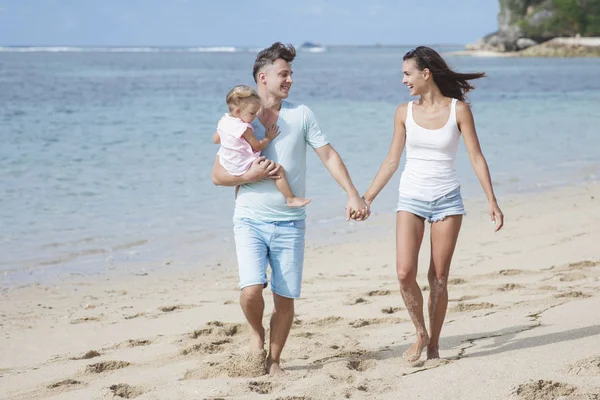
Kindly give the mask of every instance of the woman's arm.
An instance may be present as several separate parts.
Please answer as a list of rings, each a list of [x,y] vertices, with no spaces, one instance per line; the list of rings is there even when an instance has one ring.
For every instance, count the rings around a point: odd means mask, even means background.
[[[404,149],[406,137],[406,130],[405,123],[407,111],[407,104],[401,104],[396,111],[394,121],[394,133],[388,154],[379,169],[372,183],[364,195],[365,202],[370,206],[372,202],[380,192],[386,185],[397,170],[399,166],[402,153]]]
[[[472,167],[475,172],[488,200],[490,217],[492,221],[496,224],[495,231],[501,230],[504,222],[504,217],[497,203],[487,162],[482,152],[476,131],[473,115],[469,106],[463,102],[457,101],[457,120],[458,126],[462,134],[470,159]]]

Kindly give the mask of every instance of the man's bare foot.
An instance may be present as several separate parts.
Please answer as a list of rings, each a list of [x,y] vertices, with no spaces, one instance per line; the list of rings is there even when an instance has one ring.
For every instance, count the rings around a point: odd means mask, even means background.
[[[265,338],[265,332],[264,328],[259,332],[252,332],[252,337],[250,341],[250,348],[253,350],[260,351],[264,350]]]
[[[268,358],[266,364],[266,369],[268,374],[275,377],[285,375],[286,373],[280,366],[278,362],[274,362],[274,361]]]
[[[434,359],[438,359],[440,358],[439,353],[439,347],[437,347],[427,346],[427,359],[429,360]]]
[[[309,199],[298,197],[292,197],[290,198],[286,198],[286,202],[288,207],[293,208],[303,207],[304,206],[311,202],[311,199]]]
[[[423,350],[429,343],[429,336],[425,333],[417,336],[417,341],[411,345],[407,351],[401,356],[405,361],[412,362],[418,361],[420,358]]]

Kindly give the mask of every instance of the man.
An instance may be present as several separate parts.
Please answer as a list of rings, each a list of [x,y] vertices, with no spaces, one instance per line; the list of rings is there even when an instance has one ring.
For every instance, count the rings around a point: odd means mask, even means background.
[[[261,103],[261,111],[252,124],[258,139],[264,138],[266,127],[278,125],[280,133],[263,152],[264,158],[255,161],[248,172],[238,178],[229,174],[221,167],[217,156],[212,173],[212,180],[216,185],[231,186],[241,185],[236,202],[234,214],[234,230],[241,288],[240,305],[251,328],[252,336],[251,347],[260,351],[264,350],[265,330],[262,325],[264,306],[262,291],[267,284],[266,265],[271,265],[271,285],[274,301],[274,309],[271,317],[269,350],[266,360],[266,372],[272,375],[281,374],[280,357],[293,321],[294,311],[294,299],[299,299],[304,256],[305,208],[287,208],[284,198],[271,179],[276,179],[279,168],[283,168],[294,193],[298,196],[305,197],[306,154],[307,144],[313,148],[332,176],[348,194],[346,218],[362,219],[367,213],[367,207],[354,186],[342,160],[321,131],[312,112],[307,106],[285,102],[293,82],[291,64],[296,54],[294,47],[277,42],[259,53],[254,64],[253,73]]]

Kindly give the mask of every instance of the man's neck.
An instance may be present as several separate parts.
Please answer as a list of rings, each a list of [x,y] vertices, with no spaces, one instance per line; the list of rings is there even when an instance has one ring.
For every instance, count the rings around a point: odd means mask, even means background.
[[[261,91],[259,91],[259,95],[261,99],[261,105],[263,110],[267,110],[271,112],[278,112],[281,108],[282,103],[283,99],[277,98],[267,93],[261,93]]]

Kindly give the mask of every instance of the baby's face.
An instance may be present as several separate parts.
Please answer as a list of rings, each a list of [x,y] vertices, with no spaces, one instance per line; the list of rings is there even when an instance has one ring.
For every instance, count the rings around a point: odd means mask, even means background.
[[[247,123],[251,123],[256,117],[258,112],[260,109],[260,104],[259,104],[255,102],[250,102],[252,103],[244,104],[242,105],[239,110],[239,118],[243,121]]]

